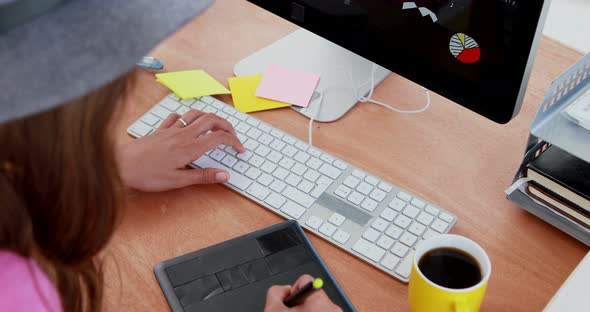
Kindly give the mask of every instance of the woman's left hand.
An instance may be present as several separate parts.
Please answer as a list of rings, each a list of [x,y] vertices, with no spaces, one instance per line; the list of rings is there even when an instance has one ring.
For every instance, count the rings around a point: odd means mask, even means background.
[[[229,173],[223,170],[210,168],[200,169],[190,169],[185,166],[200,157],[205,153],[223,144],[231,146],[238,152],[245,151],[230,123],[214,114],[191,110],[183,115],[182,119],[189,125],[185,126],[179,120],[180,116],[175,113],[168,116],[154,133],[121,146],[117,152],[117,158],[120,175],[126,186],[144,191],[163,191],[198,184],[224,183],[229,179]]]

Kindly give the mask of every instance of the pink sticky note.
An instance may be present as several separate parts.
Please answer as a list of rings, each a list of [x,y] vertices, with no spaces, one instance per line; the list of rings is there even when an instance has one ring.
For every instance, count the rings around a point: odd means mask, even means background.
[[[263,78],[256,91],[255,95],[259,97],[292,104],[302,107],[307,107],[318,84],[320,77],[319,75],[314,74],[303,71],[293,70],[274,64],[269,66],[263,75]]]

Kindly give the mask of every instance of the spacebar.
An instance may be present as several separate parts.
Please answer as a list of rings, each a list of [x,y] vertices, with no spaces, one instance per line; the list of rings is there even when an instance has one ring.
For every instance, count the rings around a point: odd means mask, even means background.
[[[203,155],[198,159],[192,162],[192,164],[201,168],[212,168],[226,170],[229,174],[229,178],[228,183],[237,188],[241,190],[245,190],[252,182],[252,180],[229,168],[219,163],[207,156]]]

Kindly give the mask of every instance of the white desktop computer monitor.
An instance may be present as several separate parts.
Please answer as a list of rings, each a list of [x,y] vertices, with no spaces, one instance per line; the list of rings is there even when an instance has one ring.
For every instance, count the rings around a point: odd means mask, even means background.
[[[325,122],[337,120],[355,105],[358,97],[351,89],[351,78],[361,94],[369,92],[369,85],[365,84],[373,68],[376,83],[381,82],[392,71],[413,81],[495,122],[506,123],[516,116],[520,110],[550,0],[527,1],[523,0],[248,0],[253,3],[278,15],[304,28],[285,37],[239,62],[233,70],[237,76],[262,73],[268,64],[275,63],[320,74],[321,80],[309,108],[299,111],[309,117],[314,114],[314,106],[321,94],[324,98],[316,120]]]

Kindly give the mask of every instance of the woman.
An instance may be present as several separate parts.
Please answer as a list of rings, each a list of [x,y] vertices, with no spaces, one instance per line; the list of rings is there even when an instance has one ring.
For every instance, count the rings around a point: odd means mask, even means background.
[[[149,48],[206,7],[208,3],[191,1],[89,0],[7,0],[0,2],[0,66],[3,70],[0,85],[3,91],[0,96],[0,311],[100,311],[104,284],[99,253],[109,241],[116,227],[118,212],[127,187],[147,191],[163,191],[194,184],[226,182],[229,176],[225,171],[212,169],[186,170],[185,165],[219,144],[230,145],[240,151],[244,150],[230,124],[214,115],[191,111],[181,117],[189,126],[183,127],[178,115],[170,115],[155,133],[124,146],[114,146],[112,128],[127,93],[133,85],[133,74],[125,73]],[[312,277],[303,276],[292,286],[274,286],[268,291],[266,311],[339,311],[322,291],[311,296],[299,307],[288,310],[281,301]]]

